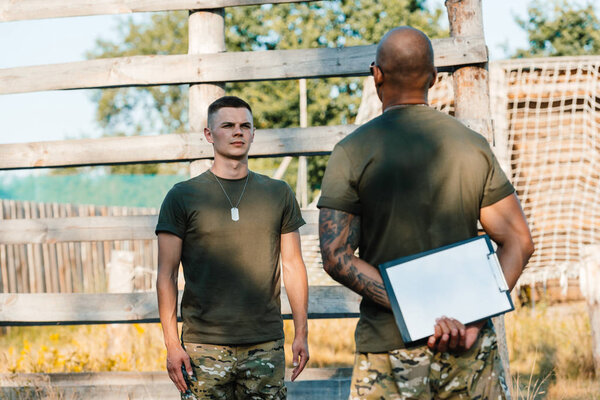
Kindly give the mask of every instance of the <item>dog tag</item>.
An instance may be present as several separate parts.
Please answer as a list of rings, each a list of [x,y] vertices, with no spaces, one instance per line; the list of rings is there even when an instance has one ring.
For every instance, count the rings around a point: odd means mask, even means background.
[[[239,212],[237,207],[232,207],[231,210],[231,219],[234,221],[238,221],[239,219]]]

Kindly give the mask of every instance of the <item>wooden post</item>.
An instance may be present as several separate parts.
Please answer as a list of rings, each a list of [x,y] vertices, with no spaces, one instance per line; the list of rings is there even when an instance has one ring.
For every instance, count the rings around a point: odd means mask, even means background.
[[[509,85],[505,68],[499,65],[494,65],[489,69],[490,83],[490,101],[491,115],[493,123],[493,144],[492,148],[499,162],[501,167],[508,176],[512,177],[512,169],[510,156],[508,135],[509,131],[507,113],[508,101],[509,103],[508,90]]]
[[[108,293],[129,293],[133,292],[134,267],[134,254],[130,251],[112,251],[110,262],[107,264],[106,269],[108,284]],[[107,339],[106,356],[113,359],[123,352],[128,336],[128,326],[120,324],[111,324],[106,327],[108,332]]]
[[[591,328],[592,340],[592,351],[596,376],[600,376],[600,244],[589,245],[584,247],[579,279],[581,291],[586,299]]]
[[[216,9],[204,11],[198,10],[190,11],[188,26],[189,34],[189,43],[188,54],[198,54],[217,53],[225,51],[225,36],[224,13],[224,9]],[[189,126],[191,132],[202,132],[207,125],[207,108],[213,101],[224,95],[224,83],[216,84],[192,84],[189,88]],[[207,170],[211,166],[211,162],[207,160],[198,160],[190,163],[190,174],[192,177],[200,174]]]
[[[483,64],[460,67],[453,74],[455,101],[455,118],[470,121],[469,127],[483,135],[493,144],[493,129],[491,123],[489,84],[489,75],[487,69],[487,63]],[[447,8],[451,37],[484,36],[482,10],[482,0],[446,0],[445,4]],[[498,348],[504,369],[506,382],[512,394],[512,382],[509,367],[509,357],[503,316],[492,318],[497,336]]]
[[[298,160],[297,188],[296,193],[297,200],[302,208],[308,207],[308,193],[307,158],[304,156],[300,156]],[[300,127],[305,129],[308,125],[307,120],[307,96],[306,79],[299,79],[300,109]]]
[[[285,156],[278,167],[273,176],[274,179],[282,179],[293,157],[289,156]]]
[[[489,84],[489,76],[486,63],[458,68],[453,74],[455,101],[455,118],[469,120],[469,127],[480,133],[488,139],[488,141],[493,142],[493,135],[491,123]],[[481,0],[446,0],[445,4],[447,8],[450,28],[450,35],[454,38],[464,36],[484,36]]]

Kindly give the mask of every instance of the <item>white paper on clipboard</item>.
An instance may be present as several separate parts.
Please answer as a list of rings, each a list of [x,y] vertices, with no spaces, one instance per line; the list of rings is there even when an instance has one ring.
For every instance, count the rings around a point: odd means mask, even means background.
[[[426,338],[434,333],[435,320],[442,316],[454,318],[465,324],[501,314],[514,309],[503,273],[489,238],[484,235],[455,244],[413,256],[403,258],[380,265],[380,269],[390,298],[396,321],[405,342],[410,342]]]

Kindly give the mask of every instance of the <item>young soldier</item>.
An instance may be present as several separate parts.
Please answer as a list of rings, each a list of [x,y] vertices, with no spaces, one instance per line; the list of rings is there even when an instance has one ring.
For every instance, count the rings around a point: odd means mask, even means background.
[[[411,27],[401,27],[388,32],[378,45],[375,62],[371,66],[377,93],[383,104],[383,114],[357,129],[335,147],[325,173],[320,201],[320,237],[324,268],[333,278],[363,296],[360,317],[356,330],[357,355],[352,378],[351,399],[500,399],[508,396],[492,326],[488,322],[463,325],[458,321],[441,317],[428,341],[407,348],[401,339],[377,265],[398,258],[422,252],[476,236],[478,219],[489,236],[498,244],[498,254],[508,285],[512,288],[533,251],[531,236],[514,189],[500,168],[486,140],[454,119],[427,106],[427,95],[436,78],[432,45],[426,35]],[[360,258],[353,255],[359,247]]]
[[[286,389],[283,383],[285,366],[283,328],[280,306],[280,281],[279,258],[281,254],[284,281],[293,314],[295,336],[292,347],[294,367],[292,381],[302,371],[309,357],[307,341],[307,277],[302,257],[298,228],[305,223],[291,188],[285,183],[248,170],[248,152],[254,136],[253,118],[250,106],[240,98],[227,96],[214,101],[208,108],[208,126],[204,132],[207,140],[214,147],[214,162],[211,169],[196,177],[175,185],[167,195],[162,205],[156,230],[159,245],[157,288],[159,311],[167,352],[167,367],[170,378],[182,393],[182,398],[215,399],[285,399]],[[180,261],[183,266],[185,285],[181,306],[181,315],[183,320],[182,341],[178,338],[177,317],[177,278]]]

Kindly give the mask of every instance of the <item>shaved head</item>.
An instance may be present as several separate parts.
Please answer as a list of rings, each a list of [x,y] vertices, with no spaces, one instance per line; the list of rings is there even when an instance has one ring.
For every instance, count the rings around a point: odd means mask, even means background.
[[[376,57],[376,64],[384,73],[386,79],[393,85],[403,89],[428,90],[435,76],[434,57],[432,45],[428,37],[421,31],[411,27],[403,26],[389,31],[381,40],[377,48]]]

